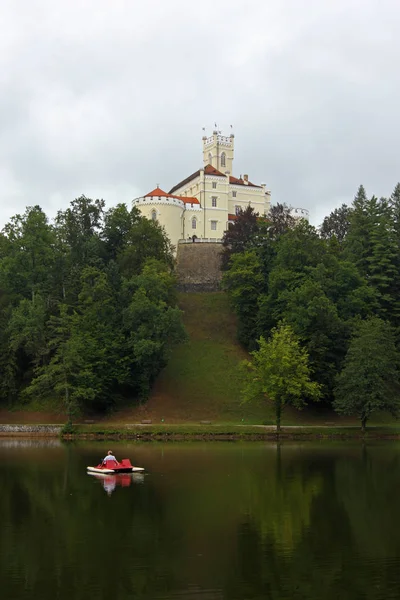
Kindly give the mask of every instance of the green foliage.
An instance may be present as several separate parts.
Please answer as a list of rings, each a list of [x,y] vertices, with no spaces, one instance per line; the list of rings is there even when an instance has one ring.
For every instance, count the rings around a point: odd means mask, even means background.
[[[327,404],[333,401],[336,375],[342,370],[344,358],[349,347],[352,328],[357,320],[375,315],[388,321],[394,328],[398,345],[400,328],[400,183],[389,199],[368,197],[363,186],[359,188],[351,206],[342,205],[324,220],[319,232],[306,222],[288,224],[275,231],[272,225],[260,224],[256,235],[249,234],[251,239],[242,239],[243,249],[231,259],[224,277],[224,283],[237,315],[239,340],[249,349],[254,349],[256,341],[260,336],[267,338],[282,319],[291,326],[308,354],[312,373],[312,379],[320,384],[323,398]]]
[[[321,285],[307,278],[301,285],[288,294],[285,310],[282,311],[282,315],[286,322],[290,325],[301,341],[308,354],[314,380],[318,381],[321,385],[324,396],[329,397],[332,391],[337,370],[343,358],[343,350],[346,332],[344,323],[339,317],[336,305],[326,296]]]
[[[345,203],[339,208],[334,210],[329,216],[324,219],[320,229],[320,234],[323,239],[336,239],[339,245],[342,245],[348,233],[350,225],[350,217],[352,210]]]
[[[305,406],[307,399],[317,400],[320,396],[320,388],[319,384],[310,380],[310,369],[308,363],[308,356],[306,350],[300,346],[300,342],[290,326],[282,324],[271,331],[271,337],[268,341],[261,337],[258,342],[259,349],[251,353],[253,361],[244,361],[243,366],[247,373],[243,396],[245,401],[250,401],[258,399],[263,399],[273,404],[275,411],[277,431],[280,430],[282,412],[285,406],[290,404],[299,409]]]
[[[240,209],[233,224],[229,224],[228,230],[224,233],[223,240],[222,265],[223,270],[227,270],[231,257],[238,253],[241,253],[247,250],[259,233],[258,213],[256,213],[252,207],[248,206],[245,210]]]
[[[256,326],[258,299],[263,290],[264,281],[261,262],[255,250],[243,253],[239,253],[232,256],[230,269],[225,274],[223,280],[224,288],[229,292],[232,304],[239,317],[238,340],[247,347],[254,347],[254,343],[256,332]]]
[[[141,218],[134,221],[130,230],[127,235],[127,239],[126,243],[118,253],[117,260],[122,275],[128,279],[133,275],[138,274],[143,268],[147,260],[151,258],[164,262],[172,269],[173,263],[173,247],[166,235],[164,229],[155,221]]]
[[[268,233],[271,239],[275,240],[292,229],[296,226],[296,220],[292,217],[290,209],[286,204],[277,203],[276,205],[271,206],[268,216]]]
[[[73,416],[85,411],[108,410],[121,397],[141,398],[146,395],[155,377],[168,359],[171,347],[185,338],[180,312],[176,307],[175,282],[171,272],[173,264],[172,247],[163,230],[156,224],[141,217],[136,208],[129,211],[125,205],[119,205],[104,214],[104,200],[92,200],[81,195],[67,210],[58,213],[54,226],[50,226],[40,207],[28,208],[23,216],[17,215],[4,228],[0,238],[0,398],[9,403],[21,399],[30,402],[39,396],[57,401],[71,420]]]
[[[129,287],[134,290],[131,299],[122,316],[122,329],[125,336],[130,358],[130,377],[136,379],[136,386],[141,398],[147,398],[152,383],[160,371],[166,364],[173,346],[186,340],[186,337],[181,318],[181,311],[167,302],[171,299],[174,280],[164,265],[153,260],[146,264],[141,274],[129,281]]]
[[[394,415],[398,414],[400,407],[400,385],[399,356],[396,350],[394,333],[390,325],[377,317],[373,317],[367,320],[359,322],[355,327],[354,332],[344,363],[344,368],[337,377],[334,407],[339,414],[354,415],[360,417],[363,431],[372,413],[379,411],[387,411]]]
[[[69,419],[63,426],[61,429],[60,434],[61,437],[65,436],[74,435],[78,432],[78,429]]]

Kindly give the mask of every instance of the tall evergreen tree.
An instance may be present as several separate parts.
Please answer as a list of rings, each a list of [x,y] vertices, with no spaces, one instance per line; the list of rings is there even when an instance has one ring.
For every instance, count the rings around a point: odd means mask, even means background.
[[[377,317],[373,317],[365,321],[361,321],[355,328],[354,335],[344,362],[344,368],[337,377],[334,407],[337,412],[341,414],[359,416],[363,431],[372,414],[377,411],[387,411],[395,415],[399,414],[400,406],[400,382],[399,357],[395,344],[395,338],[393,330],[389,324]]]
[[[377,312],[384,318],[393,319],[396,311],[391,292],[392,283],[397,274],[397,254],[390,205],[384,198],[378,200],[374,195],[371,199],[367,199],[364,189],[361,185],[354,201],[353,210],[350,217],[350,229],[346,240],[345,253],[346,257],[356,265],[360,272],[367,280],[369,284],[376,292],[379,305]]]

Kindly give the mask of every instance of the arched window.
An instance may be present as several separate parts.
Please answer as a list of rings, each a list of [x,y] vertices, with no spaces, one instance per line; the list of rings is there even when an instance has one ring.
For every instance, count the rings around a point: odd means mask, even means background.
[[[221,155],[221,167],[226,167],[226,154],[223,152]]]
[[[157,214],[156,210],[153,210],[151,213],[151,218],[153,221],[157,220]]]
[[[210,152],[208,156],[208,161],[211,166],[212,164],[212,155]]]
[[[192,220],[192,229],[196,229],[197,225],[197,221],[196,217],[193,217]]]

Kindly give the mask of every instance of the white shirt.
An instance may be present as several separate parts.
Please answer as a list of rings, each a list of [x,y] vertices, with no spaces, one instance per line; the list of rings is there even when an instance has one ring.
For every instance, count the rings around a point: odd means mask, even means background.
[[[103,462],[112,461],[118,462],[116,458],[114,458],[116,457],[112,455],[108,455],[104,458]]]

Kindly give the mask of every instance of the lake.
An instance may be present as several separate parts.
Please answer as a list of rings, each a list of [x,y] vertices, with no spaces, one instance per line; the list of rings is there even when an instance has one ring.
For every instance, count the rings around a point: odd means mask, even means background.
[[[0,439],[0,553],[0,593],[5,600],[170,599],[229,599],[386,600],[400,597],[400,444],[394,442],[346,444],[312,443],[295,444],[194,442],[190,443],[63,443],[59,441]],[[111,446],[118,459],[129,457],[135,465],[146,467],[146,474],[101,478],[86,474],[86,465],[95,465]]]

